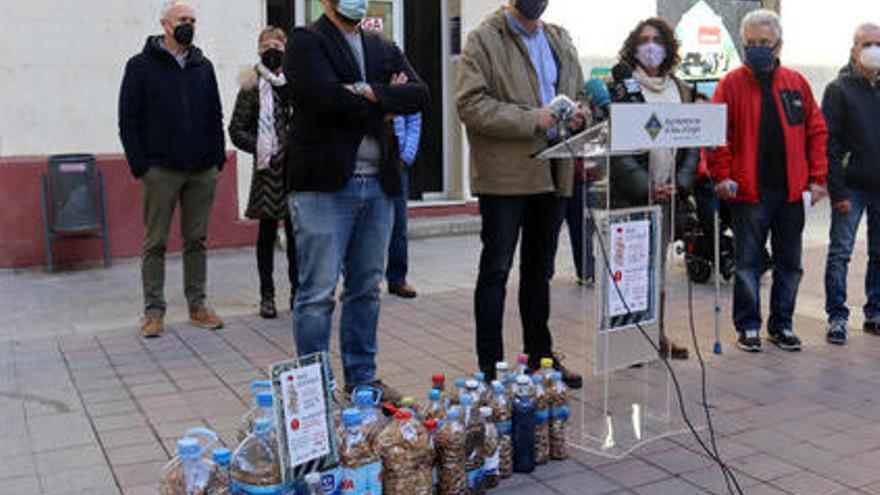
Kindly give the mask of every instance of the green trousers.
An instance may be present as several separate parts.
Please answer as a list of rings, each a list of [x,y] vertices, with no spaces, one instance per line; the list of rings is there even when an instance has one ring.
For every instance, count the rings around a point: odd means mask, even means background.
[[[209,218],[214,198],[218,172],[217,168],[194,171],[180,171],[153,166],[142,179],[143,210],[145,233],[142,255],[142,278],[146,317],[163,317],[167,308],[164,296],[165,268],[165,256],[171,223],[176,205],[180,203],[180,229],[183,242],[183,280],[185,297],[191,312],[205,306],[206,278],[206,256],[205,243]]]

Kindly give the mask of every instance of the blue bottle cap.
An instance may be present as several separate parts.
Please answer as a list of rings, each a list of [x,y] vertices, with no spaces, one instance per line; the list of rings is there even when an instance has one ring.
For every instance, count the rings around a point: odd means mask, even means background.
[[[555,382],[562,382],[562,373],[558,371],[554,372],[553,371],[552,378]]]
[[[202,456],[202,448],[197,438],[191,437],[185,437],[178,440],[177,445],[177,455],[180,459],[187,460],[196,460]]]
[[[455,421],[459,419],[460,414],[460,410],[458,406],[452,406],[447,412],[447,419],[450,421]]]
[[[342,422],[344,426],[358,426],[362,423],[363,419],[363,413],[359,410],[354,408],[350,408],[343,411],[342,418]]]
[[[231,459],[232,453],[230,449],[223,447],[217,447],[212,452],[212,460],[219,465],[223,466],[227,466],[231,463]]]
[[[533,383],[538,384],[544,383],[543,382],[543,377],[541,374],[537,373],[538,374],[533,375],[532,379]]]
[[[461,404],[465,406],[472,406],[474,401],[474,397],[468,394],[464,394],[460,399]]]
[[[473,374],[474,378],[479,382],[484,382],[485,380],[485,373],[481,372],[482,371],[478,371]]]
[[[504,391],[504,385],[498,380],[494,380],[491,385],[494,392],[497,393],[503,393]]]
[[[261,417],[256,419],[253,429],[254,433],[259,435],[264,434],[271,432],[274,426],[274,422],[272,418]]]
[[[439,401],[441,397],[441,392],[437,389],[431,389],[429,393],[429,400],[435,401]]]
[[[256,396],[256,403],[257,407],[264,408],[272,408],[274,405],[274,398],[272,392],[259,392]]]
[[[250,390],[256,395],[259,391],[264,390],[272,390],[272,383],[267,380],[253,380],[250,385]]]
[[[375,394],[371,389],[367,388],[360,388],[355,391],[353,402],[355,406],[362,409],[366,409],[374,407],[375,403]]]
[[[464,388],[466,384],[466,378],[462,377],[457,377],[455,383],[456,387],[460,388]]]

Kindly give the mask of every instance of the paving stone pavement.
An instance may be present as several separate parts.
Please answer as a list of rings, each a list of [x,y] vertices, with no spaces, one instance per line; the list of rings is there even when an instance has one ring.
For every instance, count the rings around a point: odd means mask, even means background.
[[[226,319],[226,329],[211,334],[184,322],[179,257],[168,258],[169,329],[161,339],[145,341],[135,333],[140,297],[138,262],[123,260],[110,269],[84,269],[48,274],[38,271],[0,271],[0,309],[6,317],[0,328],[0,494],[155,494],[155,483],[178,438],[189,425],[214,428],[228,446],[232,444],[236,423],[249,404],[248,382],[263,375],[267,365],[292,355],[290,312],[271,322],[255,317],[257,284],[251,250],[211,252],[209,290],[211,302]],[[713,341],[713,289],[709,286],[695,286],[694,316],[698,339],[707,361],[709,394],[720,453],[747,494],[879,494],[880,406],[876,384],[880,378],[880,340],[852,330],[849,345],[835,349],[823,343],[823,276],[827,222],[824,207],[812,211],[806,239],[805,274],[795,324],[807,347],[797,355],[771,349],[753,356],[735,350],[729,317],[729,285],[723,289],[723,356],[709,354]],[[421,295],[411,302],[383,295],[379,364],[382,377],[405,392],[422,397],[433,372],[455,376],[471,372],[476,364],[473,352],[472,292],[479,250],[477,236],[419,240],[412,243],[411,280]],[[723,476],[690,435],[680,434],[650,442],[621,459],[612,459],[574,449],[570,460],[551,463],[528,476],[516,475],[492,494],[727,494]],[[594,295],[592,289],[575,286],[564,236],[553,291],[553,324],[556,346],[567,354],[567,363],[586,372],[591,347],[583,323]],[[669,331],[678,340],[688,339],[685,274],[679,261],[670,269]],[[510,360],[521,345],[515,296],[509,298],[506,312],[505,339]],[[853,308],[863,303],[864,246],[861,241],[853,260],[850,281]],[[682,378],[691,411],[697,394],[698,365],[693,359],[673,364]],[[283,259],[278,255],[277,280],[283,280]],[[339,357],[334,339],[331,361],[338,366]],[[512,273],[510,295],[515,294],[516,274]],[[862,321],[854,314],[851,327],[858,328]],[[280,307],[288,294],[281,290]]]

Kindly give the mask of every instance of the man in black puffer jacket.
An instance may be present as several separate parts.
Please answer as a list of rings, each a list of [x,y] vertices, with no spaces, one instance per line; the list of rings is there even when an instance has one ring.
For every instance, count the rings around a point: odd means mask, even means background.
[[[849,310],[846,305],[847,269],[862,214],[867,211],[868,233],[868,265],[865,282],[867,302],[864,308],[864,331],[880,336],[880,26],[866,23],[856,31],[850,64],[841,70],[839,77],[826,88],[822,107],[828,126],[829,189],[833,210],[825,279],[827,324],[826,340],[830,343],[841,344],[845,342]]]
[[[214,330],[222,327],[222,321],[205,305],[206,267],[205,240],[218,172],[225,161],[221,103],[213,66],[192,43],[196,18],[195,9],[185,2],[178,1],[165,4],[160,20],[165,34],[149,37],[141,53],[130,59],[126,67],[119,98],[119,120],[120,136],[132,174],[142,181],[145,235],[142,257],[142,273],[145,307],[141,331],[143,337],[156,337],[162,332],[166,305],[164,297],[164,260],[170,225],[175,207],[180,202],[183,244],[184,284],[191,322],[203,328]]]

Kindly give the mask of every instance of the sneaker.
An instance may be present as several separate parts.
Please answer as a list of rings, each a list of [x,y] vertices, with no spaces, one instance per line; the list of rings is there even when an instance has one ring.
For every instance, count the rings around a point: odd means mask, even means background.
[[[140,330],[143,338],[154,338],[159,337],[164,330],[164,322],[162,317],[156,316],[145,317],[141,324]]]
[[[571,389],[581,389],[583,385],[582,376],[565,367],[562,362],[566,357],[560,353],[552,353],[549,357],[553,358],[553,370],[561,372],[563,380],[567,387]],[[528,365],[529,370],[536,370],[540,369],[540,358],[533,360],[530,357]]]
[[[875,317],[871,318],[866,317],[863,326],[863,331],[868,334],[880,336],[880,318]]]
[[[195,325],[204,329],[211,330],[217,330],[223,328],[223,322],[215,313],[205,307],[202,307],[190,312],[190,322]]]
[[[756,330],[748,330],[739,333],[739,337],[737,341],[737,346],[741,349],[747,352],[761,352],[762,348],[761,340],[759,336],[759,332]]]
[[[768,331],[768,340],[781,349],[792,352],[800,351],[802,346],[799,338],[795,335],[791,329],[785,329],[781,331]]]
[[[389,287],[389,293],[397,296],[402,298],[411,299],[417,297],[417,291],[410,285],[406,283],[401,284],[397,284]]]
[[[265,299],[260,302],[259,316],[265,319],[273,319],[277,317],[277,312],[274,301],[270,299]]]
[[[846,341],[847,321],[838,319],[831,322],[826,334],[826,341],[831,344],[840,345],[844,345]]]
[[[346,384],[345,389],[346,395],[350,397],[355,387],[363,385],[377,388],[381,393],[381,400],[384,402],[390,402],[397,403],[403,397],[401,393],[394,388],[383,382],[380,378],[371,382],[360,384]]]

